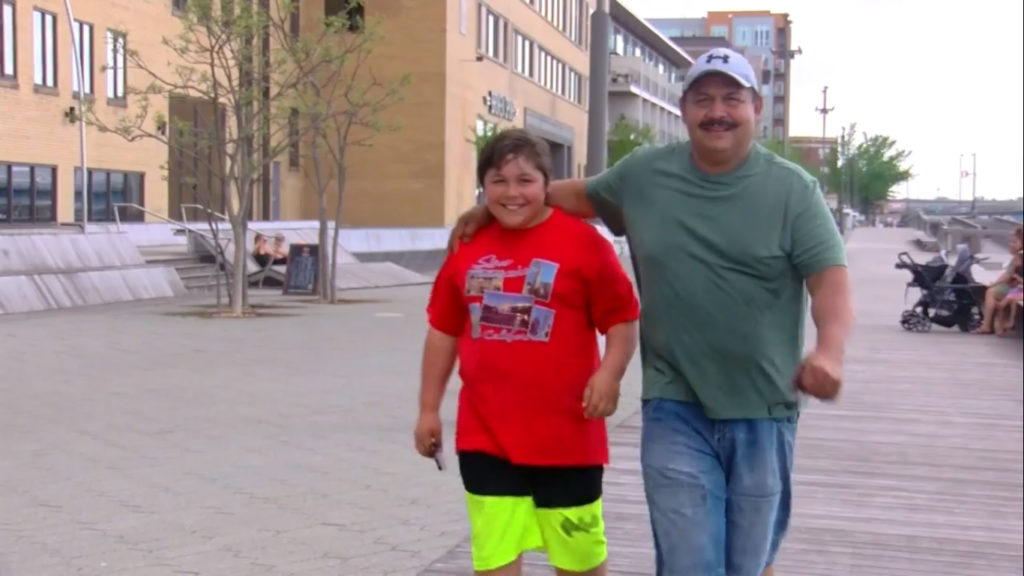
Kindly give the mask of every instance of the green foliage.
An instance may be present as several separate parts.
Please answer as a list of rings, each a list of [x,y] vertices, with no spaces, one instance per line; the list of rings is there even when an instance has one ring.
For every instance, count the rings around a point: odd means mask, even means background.
[[[471,134],[470,141],[473,143],[478,155],[489,142],[503,129],[498,124],[479,119],[481,130],[476,126],[471,127]]]
[[[635,149],[642,146],[653,144],[655,140],[655,135],[652,128],[647,125],[641,126],[629,121],[624,115],[617,120],[608,133],[608,154],[607,163],[610,168]]]
[[[879,202],[889,199],[897,192],[895,188],[913,177],[912,167],[908,163],[911,153],[898,147],[897,142],[889,136],[878,134],[859,134],[859,138],[856,124],[851,124],[846,131],[845,138],[841,139],[839,155],[836,159],[837,169],[833,170],[830,175],[834,189],[844,191],[844,204],[851,205],[863,213],[869,213],[873,206]]]

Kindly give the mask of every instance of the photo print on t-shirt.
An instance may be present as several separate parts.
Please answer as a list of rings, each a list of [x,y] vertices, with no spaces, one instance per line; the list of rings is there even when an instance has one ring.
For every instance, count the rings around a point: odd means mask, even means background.
[[[559,265],[557,263],[542,259],[533,259],[530,264],[523,287],[523,294],[527,294],[533,296],[536,300],[546,302],[550,300],[553,291],[555,279]]]
[[[487,291],[501,292],[504,287],[505,272],[501,270],[489,269],[471,268],[467,274],[465,288],[465,295],[470,296],[477,296],[482,295]]]

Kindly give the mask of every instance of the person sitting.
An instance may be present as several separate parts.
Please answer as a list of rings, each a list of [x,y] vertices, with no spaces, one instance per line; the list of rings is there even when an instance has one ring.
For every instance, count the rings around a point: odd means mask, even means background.
[[[265,235],[256,232],[255,236],[253,250],[252,254],[254,259],[261,268],[266,268],[273,260],[275,256],[274,250],[269,244]]]
[[[978,334],[990,334],[994,333],[995,312],[998,305],[1007,295],[1012,287],[1012,282],[1015,270],[1014,266],[1011,262],[996,281],[989,285],[985,293],[983,308],[983,318],[982,325],[973,333]],[[1020,225],[1014,229],[1010,244],[1010,253],[1015,255],[1024,249],[1024,229]]]
[[[281,233],[275,234],[272,249],[272,254],[274,258],[274,265],[282,264],[286,264],[288,260],[288,249],[285,243],[285,236]]]
[[[1018,308],[1024,296],[1024,257],[1020,251],[1014,257],[1012,267],[1013,275],[1008,283],[1010,287],[1006,294],[996,306],[995,315],[995,332],[999,335],[1005,335],[1015,328]]]

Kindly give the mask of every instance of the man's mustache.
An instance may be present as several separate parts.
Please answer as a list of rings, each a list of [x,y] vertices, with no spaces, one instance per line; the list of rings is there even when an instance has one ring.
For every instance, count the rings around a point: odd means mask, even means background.
[[[725,129],[732,129],[737,127],[737,123],[724,119],[713,119],[711,120],[707,120],[699,124],[699,128],[704,130],[720,128]]]

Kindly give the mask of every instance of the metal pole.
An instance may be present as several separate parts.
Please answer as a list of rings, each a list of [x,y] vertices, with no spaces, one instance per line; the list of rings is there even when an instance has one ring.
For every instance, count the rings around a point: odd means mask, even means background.
[[[589,100],[586,176],[593,176],[605,171],[607,160],[608,100],[609,66],[610,59],[609,50],[609,42],[611,31],[608,0],[597,0],[596,7],[591,17]]]
[[[82,57],[80,48],[81,44],[76,41],[75,28],[75,22],[71,4],[71,0],[64,0],[64,3],[71,41],[73,48],[73,61],[79,85],[77,94],[80,154],[80,164],[82,184],[82,231],[86,234],[88,227],[89,201],[89,180],[87,168],[84,104],[84,80]],[[114,206],[114,210],[119,209]]]
[[[959,161],[958,186],[958,202],[962,202],[962,186],[964,177],[963,168],[963,154],[960,154]]]
[[[976,153],[972,153],[972,190],[971,213],[973,216],[976,212]]]

